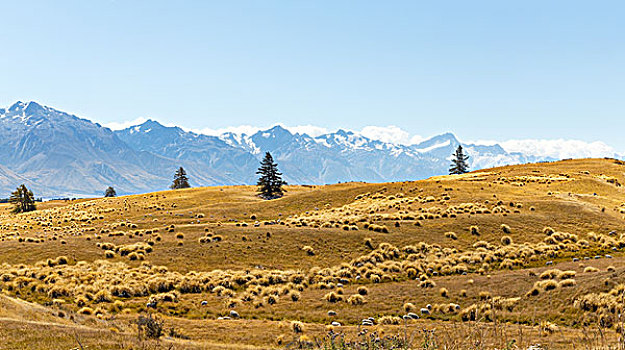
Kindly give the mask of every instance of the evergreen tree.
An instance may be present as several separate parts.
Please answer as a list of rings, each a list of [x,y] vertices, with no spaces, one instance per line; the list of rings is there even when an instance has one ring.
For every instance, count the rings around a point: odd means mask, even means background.
[[[449,174],[463,174],[469,172],[469,167],[467,161],[470,158],[464,154],[463,149],[460,144],[454,153],[451,166],[449,170]]]
[[[28,190],[24,184],[22,184],[12,193],[9,199],[9,202],[15,205],[12,213],[19,213],[32,211],[36,210],[35,199],[32,191]]]
[[[278,172],[277,164],[274,162],[273,158],[269,152],[266,152],[265,156],[261,163],[261,165],[256,173],[260,175],[257,184],[259,187],[258,191],[259,191],[261,197],[265,199],[272,199],[282,197],[284,192],[282,186],[287,184],[281,177],[282,173]]]
[[[172,184],[170,187],[171,189],[175,189],[190,188],[187,175],[185,171],[181,166],[176,172],[174,176],[174,179]]]
[[[117,195],[115,189],[112,187],[110,186],[105,190],[104,197],[116,197]]]

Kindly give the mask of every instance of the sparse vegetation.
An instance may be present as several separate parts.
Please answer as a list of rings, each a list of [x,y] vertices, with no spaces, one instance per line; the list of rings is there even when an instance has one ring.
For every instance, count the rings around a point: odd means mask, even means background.
[[[477,330],[496,326],[500,335],[523,329],[525,341],[516,336],[520,348],[551,342],[550,349],[569,348],[572,335],[583,337],[583,327],[600,327],[607,342],[616,339],[624,280],[619,270],[625,243],[623,213],[625,199],[610,182],[593,180],[600,172],[623,181],[621,166],[608,161],[582,160],[555,163],[508,167],[425,181],[384,184],[351,183],[326,186],[290,186],[280,201],[259,201],[255,187],[220,187],[84,200],[42,202],[37,211],[13,215],[9,204],[0,205],[0,258],[0,318],[12,309],[3,305],[5,298],[23,298],[34,310],[22,313],[26,319],[33,311],[46,313],[36,319],[102,332],[112,329],[130,345],[136,340],[138,315],[167,321],[159,337],[180,347],[184,337],[201,347],[208,337],[215,343],[235,342],[260,348],[300,344],[317,345],[328,331],[349,333],[358,326],[383,338],[400,329],[420,348],[424,330],[438,329],[426,339],[437,339],[440,348],[447,338],[456,340],[455,349],[472,333],[444,338],[441,333],[455,334],[467,326]],[[482,333],[484,348],[507,348],[490,333]],[[578,168],[596,164],[589,174],[580,174]],[[0,334],[6,329],[0,319]]]

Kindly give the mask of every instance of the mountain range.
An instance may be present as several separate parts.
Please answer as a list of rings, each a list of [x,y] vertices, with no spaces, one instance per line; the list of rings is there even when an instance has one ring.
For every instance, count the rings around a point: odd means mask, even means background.
[[[165,126],[153,120],[121,130],[114,131],[99,124],[34,102],[18,102],[5,109],[0,109],[0,197],[6,197],[17,185],[24,183],[40,197],[88,196],[101,195],[106,187],[113,186],[119,194],[138,193],[166,189],[171,182],[174,171],[182,165],[188,172],[192,186],[255,184],[257,165],[266,152],[271,152],[287,182],[293,184],[321,184],[354,181],[378,182],[414,180],[447,173],[451,155],[461,143],[452,133],[445,133],[413,145],[399,145],[372,139],[350,131],[341,130],[314,137],[305,134],[293,133],[280,125],[251,134],[225,133],[216,137],[187,131],[179,127]],[[539,161],[551,159],[508,152],[497,144],[488,146],[469,144],[462,144],[469,156],[471,169]]]

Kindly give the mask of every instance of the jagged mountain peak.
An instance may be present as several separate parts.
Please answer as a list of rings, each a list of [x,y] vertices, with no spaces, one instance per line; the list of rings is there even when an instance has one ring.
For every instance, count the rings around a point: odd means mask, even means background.
[[[168,128],[157,121],[152,119],[147,119],[146,121],[138,125],[132,126],[125,129],[123,129],[127,131],[130,133],[140,132],[149,133],[150,131],[167,129]]]
[[[261,130],[252,135],[254,137],[271,138],[275,139],[288,138],[294,136],[291,132],[282,126],[280,125],[276,125],[266,130]]]
[[[99,195],[104,188],[112,185],[121,193],[134,193],[167,188],[174,170],[181,165],[187,170],[194,186],[222,184],[253,184],[260,159],[268,151],[272,153],[287,181],[294,184],[318,184],[348,181],[365,181],[374,182],[414,180],[447,173],[450,155],[460,142],[452,132],[437,135],[416,145],[408,146],[386,142],[344,129],[314,137],[305,133],[293,132],[280,124],[250,134],[229,132],[216,136],[193,133],[176,126],[167,126],[153,119],[122,130],[112,131],[91,121],[32,102],[15,102],[9,109],[0,109],[0,166],[6,167],[3,177],[12,179],[4,182],[3,191],[11,190],[12,182],[19,177],[31,180],[35,190],[45,189],[47,195],[60,195],[74,193]],[[498,145],[490,146],[464,145],[470,155],[472,169],[537,160],[520,154],[510,154]]]

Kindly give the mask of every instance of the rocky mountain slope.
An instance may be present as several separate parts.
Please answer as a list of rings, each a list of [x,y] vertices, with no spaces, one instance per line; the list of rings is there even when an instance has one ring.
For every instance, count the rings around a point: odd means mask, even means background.
[[[216,137],[188,132],[178,127],[168,127],[152,120],[123,130],[113,131],[94,122],[33,102],[18,102],[6,109],[0,109],[0,192],[5,198],[11,190],[21,183],[28,183],[37,195],[47,197],[100,195],[107,186],[115,187],[118,193],[136,193],[164,189],[169,185],[174,170],[181,165],[186,168],[193,186],[240,184],[254,184],[259,160],[267,151],[272,153],[287,181],[294,184],[321,184],[352,181],[380,182],[421,179],[447,173],[450,156],[460,143],[452,133],[446,133],[411,146],[387,143],[344,130],[315,137],[291,132],[280,125],[251,135],[228,133]],[[517,153],[508,153],[499,145],[487,146],[466,144],[472,169],[542,160]]]

